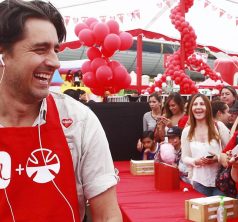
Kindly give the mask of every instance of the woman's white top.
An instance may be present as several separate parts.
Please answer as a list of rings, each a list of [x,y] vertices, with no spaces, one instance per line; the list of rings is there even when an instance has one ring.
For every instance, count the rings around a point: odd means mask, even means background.
[[[229,139],[229,131],[225,125],[218,121],[217,124],[219,131],[219,132],[221,139],[221,143],[218,141],[214,140],[214,139],[209,142],[204,142],[196,141],[194,136],[190,142],[188,138],[188,134],[190,127],[190,126],[187,127],[183,130],[181,139],[182,155],[182,161],[186,164],[193,167],[192,174],[192,180],[197,182],[205,186],[210,187],[215,187],[215,180],[217,173],[217,172],[219,165],[217,162],[215,163],[203,166],[196,166],[195,164],[195,160],[208,155],[212,155],[208,152],[214,153],[218,155],[220,154],[224,146],[228,143]]]

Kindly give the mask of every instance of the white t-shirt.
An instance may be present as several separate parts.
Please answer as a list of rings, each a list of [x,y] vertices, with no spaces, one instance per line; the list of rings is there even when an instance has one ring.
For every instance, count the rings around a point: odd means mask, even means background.
[[[197,141],[193,138],[190,142],[188,138],[188,134],[190,127],[190,126],[187,127],[183,130],[181,138],[182,156],[182,161],[186,164],[193,167],[192,174],[192,180],[202,184],[203,185],[209,187],[215,187],[215,179],[216,177],[219,164],[215,163],[203,166],[195,166],[194,163],[195,160],[201,157],[209,155],[209,151],[216,154],[220,154],[222,150],[223,147],[228,143],[229,139],[229,131],[225,126],[224,124],[221,124],[221,122],[217,122],[222,143],[222,147],[221,147],[220,143],[215,140],[213,140],[209,143],[207,142],[205,143]]]
[[[81,220],[83,219],[85,208],[85,201],[105,191],[109,188],[117,184],[118,178],[115,173],[115,172],[108,142],[104,131],[96,115],[86,106],[65,94],[51,93],[55,101],[59,114],[60,122],[63,119],[71,119],[73,124],[66,128],[61,124],[72,155],[73,162],[76,179],[76,183],[79,203],[80,205],[80,210]],[[47,107],[46,100],[43,100],[41,112],[47,111]],[[45,122],[43,113],[40,119],[41,125]],[[38,124],[40,118],[37,118],[34,125]]]

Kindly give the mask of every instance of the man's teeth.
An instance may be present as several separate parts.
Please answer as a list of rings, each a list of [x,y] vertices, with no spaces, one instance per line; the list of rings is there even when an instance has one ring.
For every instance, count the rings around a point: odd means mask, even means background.
[[[34,74],[35,77],[39,78],[48,79],[46,80],[50,79],[51,76],[46,74],[42,74],[41,73],[37,74]]]

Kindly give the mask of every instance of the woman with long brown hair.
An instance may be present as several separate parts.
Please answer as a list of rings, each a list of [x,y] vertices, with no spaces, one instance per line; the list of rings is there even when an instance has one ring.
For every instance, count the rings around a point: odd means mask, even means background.
[[[192,99],[189,109],[189,119],[190,125],[186,127],[183,131],[181,140],[182,154],[182,158],[183,162],[192,168],[192,179],[194,188],[199,192],[200,192],[207,196],[219,195],[223,193],[215,187],[215,180],[219,165],[217,156],[221,153],[223,147],[225,146],[229,139],[229,135],[230,134],[226,135],[228,131],[224,129],[224,125],[219,122],[214,122],[212,115],[212,111],[210,101],[205,95],[201,94],[196,94]]]
[[[179,93],[175,92],[173,93],[171,93],[167,98],[164,106],[165,110],[165,117],[169,120],[168,127],[177,126],[179,121],[184,115],[184,100],[182,96]]]

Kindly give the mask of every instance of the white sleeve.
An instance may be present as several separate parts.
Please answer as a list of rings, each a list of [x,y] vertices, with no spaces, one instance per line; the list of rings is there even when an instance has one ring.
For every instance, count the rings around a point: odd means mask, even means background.
[[[224,148],[227,144],[229,142],[230,136],[230,130],[226,127],[224,123],[220,121],[217,122],[218,126],[219,132],[221,138],[221,142],[222,148],[223,150]]]
[[[182,157],[181,155],[182,160],[186,165],[195,166],[195,158],[192,158],[192,156],[190,148],[190,142],[188,138],[188,134],[190,127],[189,125],[188,127],[184,128],[183,133],[182,131],[181,142]]]
[[[82,136],[80,139],[82,140],[82,145],[85,152],[80,162],[80,169],[82,177],[83,187],[86,199],[89,199],[105,191],[109,188],[117,184],[117,177],[116,177],[108,142],[104,131],[98,119],[94,113],[89,109],[85,123]]]

